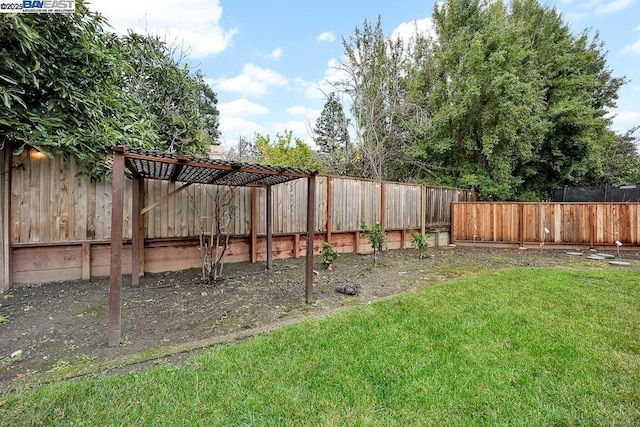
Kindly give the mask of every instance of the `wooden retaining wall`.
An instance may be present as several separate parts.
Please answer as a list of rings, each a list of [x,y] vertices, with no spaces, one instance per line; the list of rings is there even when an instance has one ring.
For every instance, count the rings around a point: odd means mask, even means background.
[[[481,245],[492,244],[513,246],[517,245],[539,247],[543,242],[546,247],[616,248],[616,241],[622,243],[621,249],[637,249],[640,244],[640,203],[517,203],[469,202],[461,203],[453,202],[452,207],[452,228],[451,241],[456,244],[476,244]]]
[[[88,177],[79,176],[76,161],[59,158],[49,159],[32,150],[10,159],[13,165],[6,181],[6,192],[3,197],[6,251],[12,261],[6,273],[14,276],[0,283],[0,289],[8,289],[11,283],[28,283],[86,278],[109,275],[109,242],[111,230],[111,181],[92,182]],[[367,252],[367,244],[358,237],[361,223],[372,224],[379,220],[389,233],[389,248],[409,247],[408,229],[434,231],[433,244],[448,241],[444,234],[450,224],[450,205],[452,201],[476,199],[473,191],[323,175],[316,178],[316,252],[327,239],[342,252]],[[200,266],[199,232],[215,230],[215,202],[230,189],[215,186],[194,184],[167,197],[184,184],[146,180],[144,206],[166,198],[145,214],[145,270],[149,272],[169,271]],[[227,258],[227,262],[263,259],[266,255],[266,219],[265,214],[266,192],[264,188],[235,188],[232,215],[223,228],[234,236]],[[306,226],[306,180],[296,180],[272,188],[274,257],[289,257],[304,253]],[[130,257],[128,242],[131,238],[131,180],[125,182],[123,237],[125,241],[125,256]]]

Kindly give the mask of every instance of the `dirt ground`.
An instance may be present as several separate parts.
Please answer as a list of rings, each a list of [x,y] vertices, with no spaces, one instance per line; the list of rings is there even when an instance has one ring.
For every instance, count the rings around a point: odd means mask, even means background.
[[[426,259],[419,260],[416,249],[385,251],[373,269],[371,255],[340,254],[332,271],[324,269],[318,256],[315,260],[314,304],[306,304],[304,292],[305,258],[274,261],[274,269],[266,272],[264,263],[225,264],[224,279],[213,283],[202,281],[198,270],[145,275],[137,287],[132,287],[128,276],[123,278],[122,346],[113,348],[107,347],[108,278],[18,286],[0,297],[0,395],[16,387],[82,376],[144,369],[151,364],[176,362],[200,349],[237,341],[305,318],[323,316],[345,309],[457,278],[505,268],[524,267],[631,268],[640,271],[640,251],[621,252],[621,259],[630,263],[629,267],[614,267],[606,260],[588,260],[586,251],[582,256],[568,255],[566,250],[459,248],[429,248]],[[358,289],[357,295],[351,296],[335,292],[339,285],[350,285]]]

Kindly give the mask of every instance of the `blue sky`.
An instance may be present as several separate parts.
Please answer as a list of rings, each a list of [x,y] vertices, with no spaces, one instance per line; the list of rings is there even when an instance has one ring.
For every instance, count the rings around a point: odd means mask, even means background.
[[[322,1],[280,0],[265,1],[251,0],[156,0],[152,2],[125,0],[92,0],[88,7],[104,14],[116,32],[124,33],[128,27],[140,32],[156,33],[189,47],[189,63],[201,70],[219,98],[221,141],[227,147],[235,145],[240,135],[252,139],[255,132],[274,136],[287,130],[307,141],[312,140],[308,129],[313,128],[324,103],[322,91],[330,90],[325,81],[335,73],[333,66],[343,56],[342,37],[348,38],[366,19],[373,23],[381,15],[384,34],[409,34],[416,26],[427,29],[434,5],[434,1],[402,0],[394,2],[387,0],[326,0]],[[608,52],[608,63],[615,76],[626,76],[631,80],[619,93],[618,107],[614,112],[614,129],[621,132],[640,124],[640,0],[558,0],[543,2],[560,10],[576,34],[589,27],[593,33],[598,30]]]

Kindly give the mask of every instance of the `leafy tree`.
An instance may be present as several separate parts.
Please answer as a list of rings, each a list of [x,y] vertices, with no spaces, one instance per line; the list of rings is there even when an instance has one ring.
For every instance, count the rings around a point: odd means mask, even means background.
[[[256,135],[254,145],[254,152],[258,153],[258,159],[260,163],[277,166],[285,166],[316,170],[320,170],[322,166],[315,154],[307,144],[302,140],[298,138],[292,138],[292,131],[285,131],[284,135],[276,134],[276,140],[272,142],[269,135],[264,136],[258,133]]]
[[[640,184],[640,155],[638,148],[640,145],[640,126],[631,129],[622,135],[616,135],[611,141],[604,151],[604,159],[602,180],[598,183],[613,185],[615,186],[622,185]]]
[[[151,127],[150,132],[145,133],[145,139],[136,141],[139,145],[150,145],[167,151],[186,152],[204,154],[208,145],[214,142],[217,137],[217,100],[215,94],[206,84],[201,73],[192,74],[187,66],[181,66],[175,52],[157,36],[130,33],[121,39],[121,50],[122,56],[127,65],[122,75],[123,85],[126,89],[123,93],[123,99],[128,108],[123,112],[126,116],[119,118],[125,122],[134,110],[136,119],[127,129],[133,130],[140,126]]]
[[[315,136],[315,141],[319,148],[322,160],[330,169],[334,173],[342,175],[355,173],[355,154],[351,143],[348,129],[349,121],[346,117],[342,105],[335,92],[329,94],[321,113],[316,122],[316,126],[314,130]]]
[[[121,38],[104,30],[106,20],[99,14],[91,12],[83,0],[77,0],[75,13],[62,15],[38,14],[0,14],[0,100],[2,107],[0,118],[0,145],[9,144],[17,153],[28,145],[50,154],[74,156],[87,173],[97,179],[108,170],[113,145],[137,146],[204,154],[208,145],[218,139],[216,97],[199,73],[193,74],[173,58],[171,50],[156,37],[131,34]]]
[[[4,14],[0,15],[0,96],[2,100],[2,113],[0,117],[0,137],[3,146],[8,143],[18,151],[28,144],[48,154],[58,153],[73,154],[79,159],[92,163],[106,153],[112,145],[111,124],[108,119],[117,107],[118,92],[116,67],[120,63],[116,51],[117,39],[103,32],[104,17],[90,12],[82,1],[76,1],[76,13],[60,15],[38,14]],[[111,63],[116,66],[104,66]]]
[[[415,63],[418,72],[409,73],[414,98],[421,99],[429,119],[425,126],[416,130],[417,142],[413,148],[417,157],[446,171],[447,183],[477,188],[484,199],[522,199],[547,197],[553,187],[579,184],[602,174],[603,146],[609,136],[607,110],[614,105],[617,91],[625,79],[612,77],[597,35],[591,40],[586,32],[577,38],[573,36],[559,14],[534,0],[515,0],[506,5],[503,1],[451,0],[435,6],[433,17],[437,39],[422,41]]]

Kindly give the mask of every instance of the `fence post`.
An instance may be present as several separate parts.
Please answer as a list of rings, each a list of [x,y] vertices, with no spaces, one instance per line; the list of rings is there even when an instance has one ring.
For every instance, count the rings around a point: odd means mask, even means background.
[[[327,199],[326,226],[326,241],[330,243],[332,235],[332,223],[333,217],[332,219],[333,207],[333,177],[329,176],[327,179],[327,190],[326,195]]]
[[[455,202],[452,202],[450,208],[450,243],[452,244],[456,244],[457,238],[455,226],[455,209],[457,205]],[[439,246],[439,236],[440,235],[436,234],[436,239],[438,239],[436,242],[436,246]]]
[[[421,234],[425,236],[426,228],[426,199],[427,187],[425,186],[421,186],[421,201],[420,199],[421,204],[420,209],[421,214],[420,217],[420,222]]]
[[[385,199],[386,195],[385,183],[381,181],[380,194],[381,199],[380,210],[380,224],[383,232],[385,229],[385,219],[386,203]]]
[[[524,209],[524,203],[519,203],[518,207],[519,225],[519,243],[520,247],[524,247],[525,226]]]
[[[597,232],[597,225],[596,208],[596,204],[590,204],[589,215],[589,243],[590,249],[593,249],[595,245],[595,236]]]

